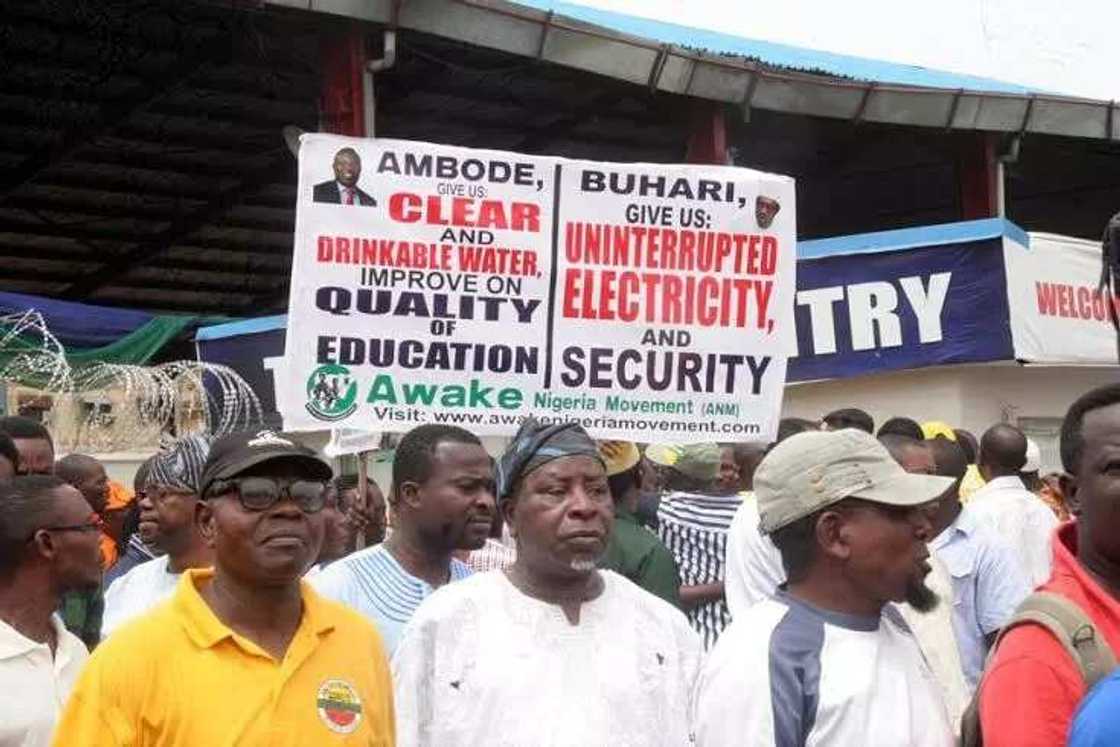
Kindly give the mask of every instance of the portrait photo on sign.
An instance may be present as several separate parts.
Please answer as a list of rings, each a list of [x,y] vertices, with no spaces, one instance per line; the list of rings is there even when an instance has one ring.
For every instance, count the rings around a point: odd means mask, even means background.
[[[354,148],[344,147],[336,152],[332,162],[333,178],[314,185],[313,192],[313,202],[333,204],[375,207],[377,203],[373,197],[358,186],[362,170],[361,157]]]
[[[756,200],[755,209],[756,220],[759,227],[763,229],[769,229],[781,208],[780,203],[775,199],[767,196],[759,195]]]

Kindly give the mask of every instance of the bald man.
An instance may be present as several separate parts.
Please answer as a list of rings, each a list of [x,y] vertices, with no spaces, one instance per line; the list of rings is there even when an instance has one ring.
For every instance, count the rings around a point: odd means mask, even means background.
[[[59,460],[55,465],[55,474],[78,490],[90,505],[94,512],[103,520],[109,496],[109,480],[104,466],[95,458],[82,454],[71,454]],[[106,570],[115,564],[119,556],[119,551],[116,540],[105,531],[101,529],[100,538],[102,565]]]
[[[1049,578],[1051,562],[1051,535],[1059,523],[1052,511],[1035,495],[1026,489],[1018,475],[1026,461],[1027,439],[1020,430],[1007,424],[997,424],[986,431],[981,438],[978,465],[986,484],[972,495],[965,511],[970,513],[968,520],[993,531],[1010,544],[1032,589]]]

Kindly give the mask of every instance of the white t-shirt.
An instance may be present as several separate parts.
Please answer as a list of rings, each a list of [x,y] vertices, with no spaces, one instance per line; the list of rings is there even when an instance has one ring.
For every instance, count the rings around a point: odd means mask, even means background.
[[[688,747],[690,737],[689,702],[701,658],[701,642],[680,611],[614,572],[600,571],[605,584],[601,596],[581,605],[579,624],[572,625],[559,607],[525,595],[512,584],[503,571],[489,571],[439,589],[420,606],[402,636],[393,659],[398,747]]]
[[[878,617],[867,618],[821,610],[781,592],[776,598],[758,603],[732,622],[708,657],[699,679],[695,700],[696,747],[760,746],[771,747],[949,747],[955,741],[938,687],[918,645],[898,611],[889,604]]]
[[[169,572],[169,557],[164,555],[140,564],[113,582],[105,593],[101,636],[103,640],[121,625],[146,612],[159,603],[171,597],[182,574]]]
[[[89,655],[82,641],[67,630],[58,616],[54,614],[52,621],[57,638],[56,650],[53,658],[48,644],[31,641],[5,622],[0,621],[0,744],[4,747],[46,747],[50,745],[54,727],[78,676]]]
[[[1021,563],[1021,567],[1032,589],[1048,580],[1051,568],[1051,536],[1059,522],[1051,509],[1038,497],[1026,489],[1018,477],[1006,476],[993,479],[973,494],[963,511],[970,514],[969,519],[975,524],[992,531],[1012,547]]]
[[[786,578],[779,551],[768,536],[759,531],[760,517],[756,495],[752,492],[745,494],[728,530],[726,554],[725,596],[732,620],[755,604],[771,597]]]

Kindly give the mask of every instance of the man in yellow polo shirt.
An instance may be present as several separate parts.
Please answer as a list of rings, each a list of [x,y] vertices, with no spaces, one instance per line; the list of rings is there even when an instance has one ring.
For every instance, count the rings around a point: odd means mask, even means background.
[[[173,598],[115,632],[95,652],[75,687],[55,734],[55,747],[94,745],[197,747],[236,745],[358,745],[389,746],[395,744],[392,686],[382,643],[374,628],[358,614],[317,595],[300,578],[317,558],[324,530],[321,512],[330,468],[307,449],[278,434],[264,431],[226,436],[214,442],[200,482],[199,529],[215,553],[215,568],[186,571]]]

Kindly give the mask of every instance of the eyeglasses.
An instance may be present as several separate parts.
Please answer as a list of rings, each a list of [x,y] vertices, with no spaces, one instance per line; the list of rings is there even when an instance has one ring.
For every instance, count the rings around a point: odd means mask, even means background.
[[[144,497],[154,501],[160,501],[174,496],[189,497],[194,495],[194,491],[189,489],[170,486],[151,484],[145,490]]]
[[[69,525],[47,526],[39,529],[28,538],[28,542],[32,541],[35,535],[38,531],[61,532],[100,532],[105,530],[105,523],[99,515],[94,512],[84,523]]]
[[[326,483],[306,480],[282,481],[266,477],[247,477],[215,481],[208,492],[208,497],[214,497],[235,489],[243,508],[253,511],[261,511],[269,509],[285,496],[291,499],[304,513],[316,513],[324,508],[326,497]]]

